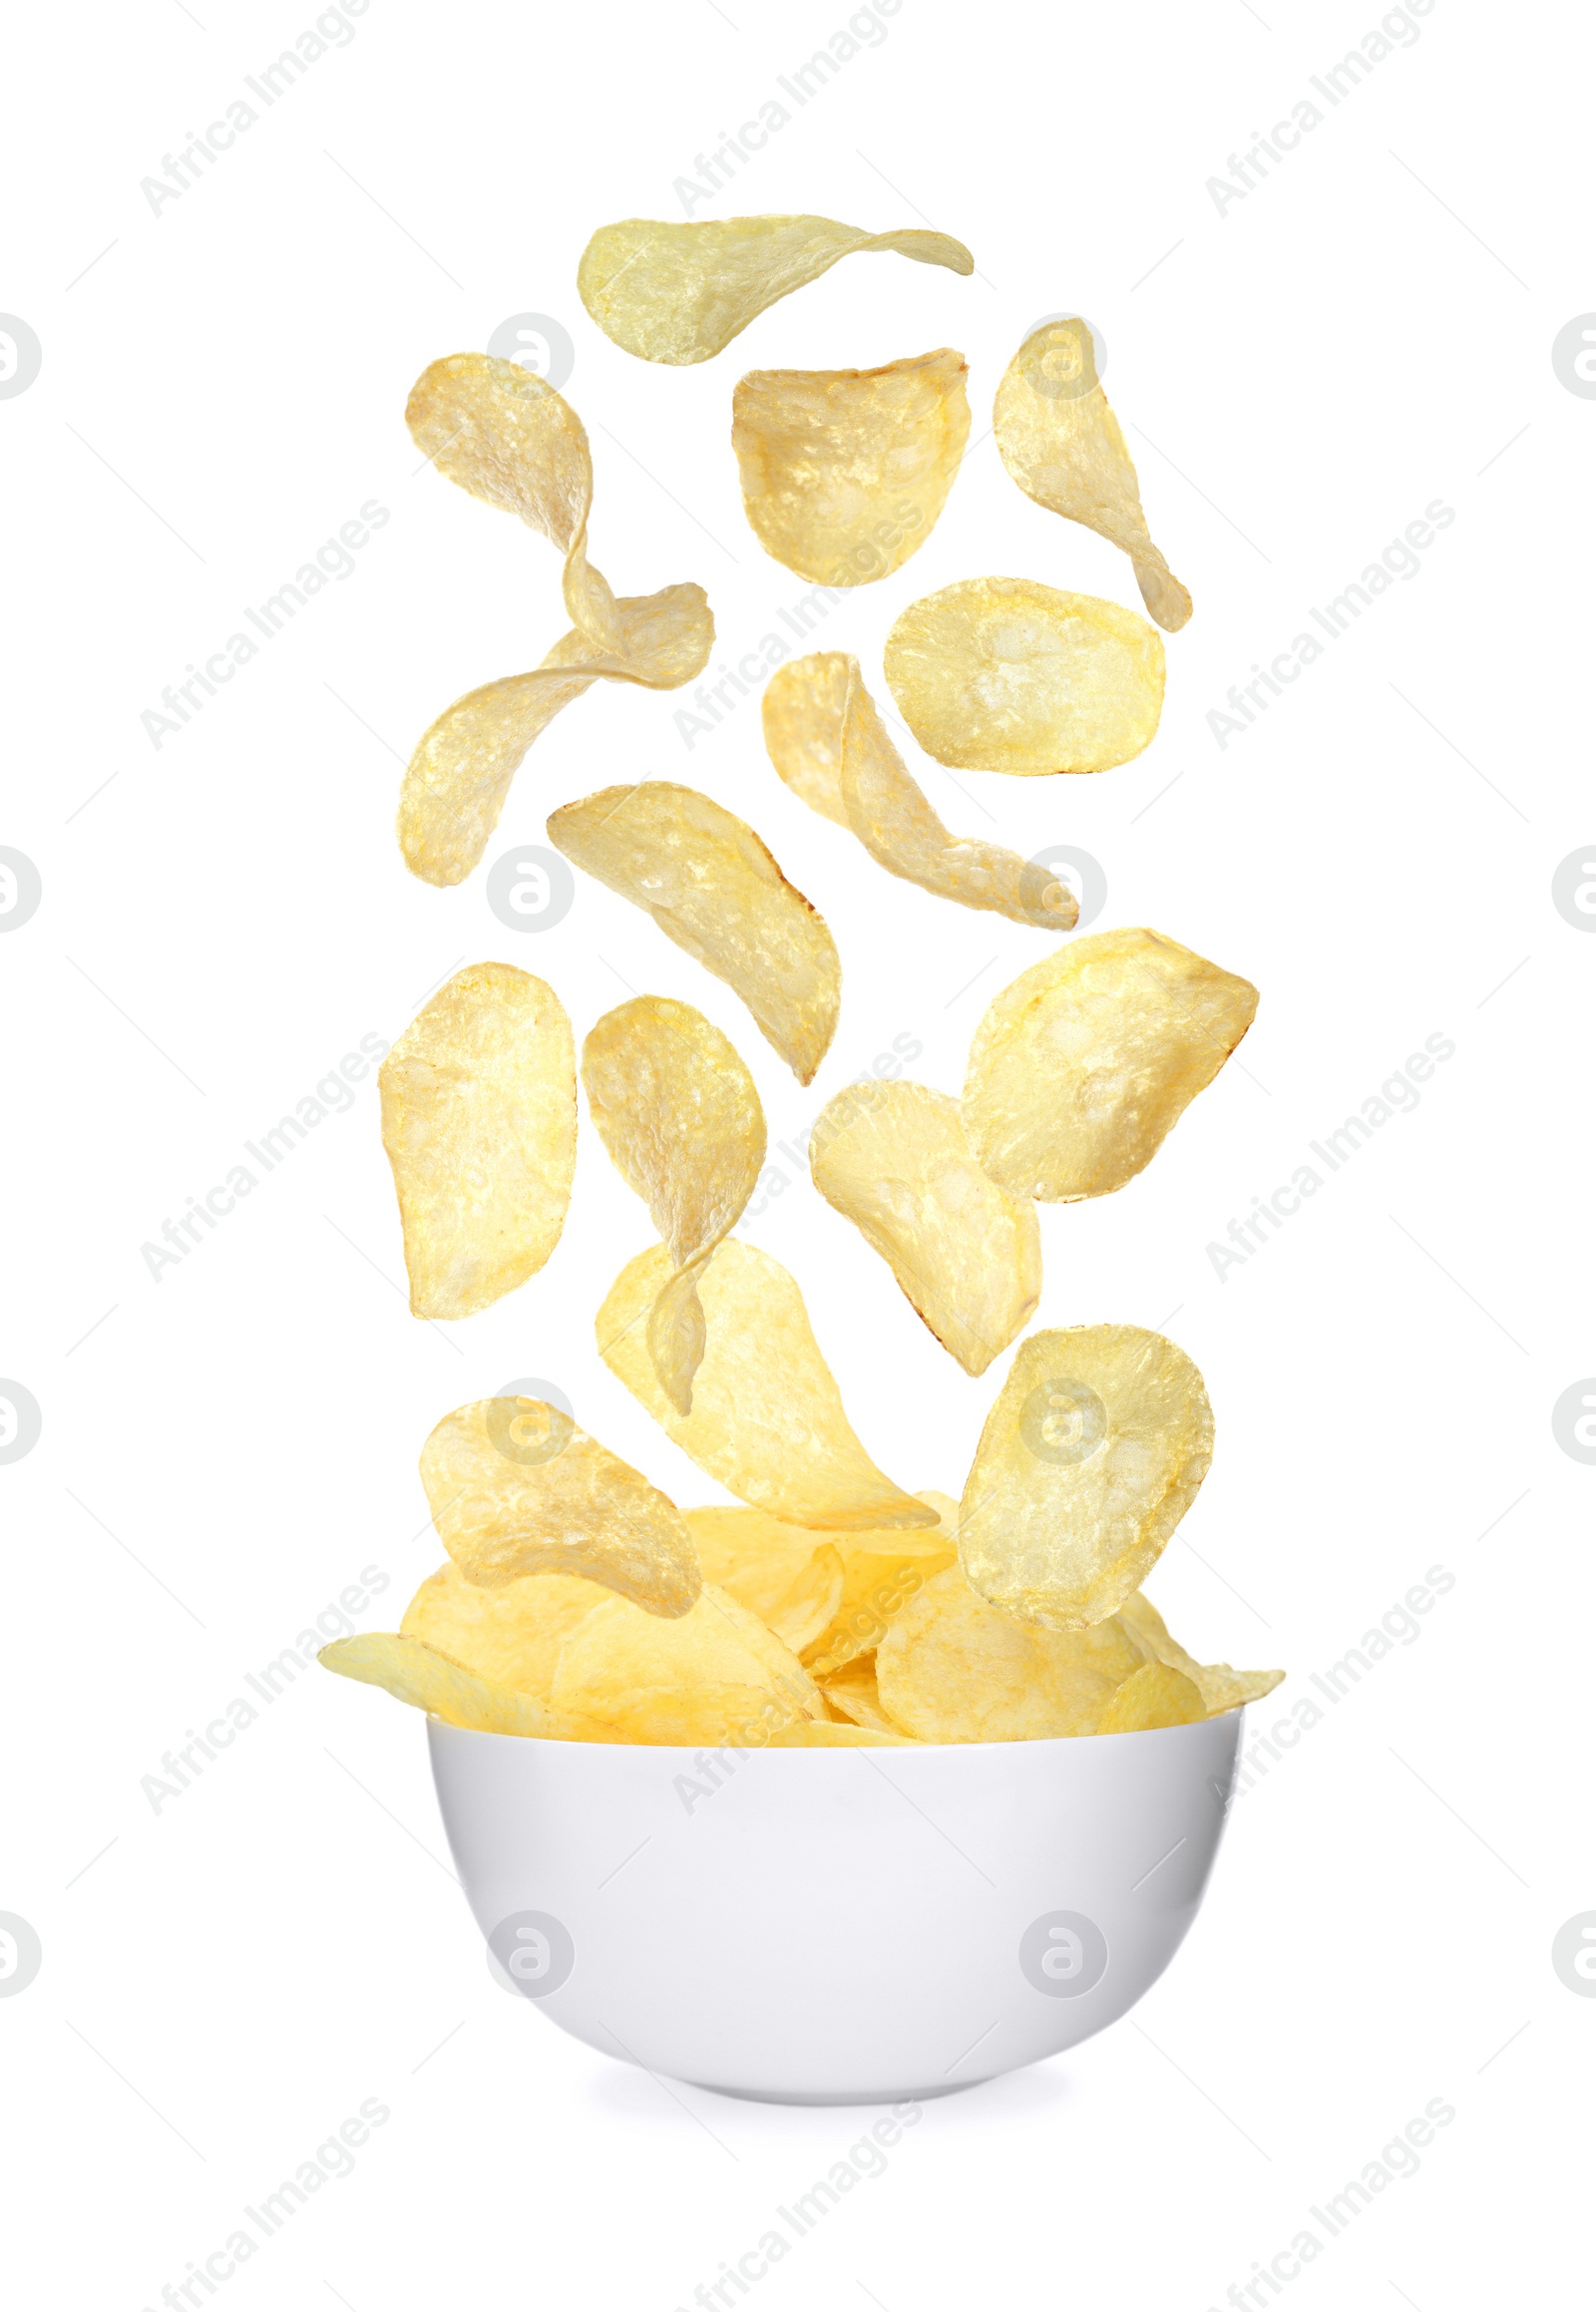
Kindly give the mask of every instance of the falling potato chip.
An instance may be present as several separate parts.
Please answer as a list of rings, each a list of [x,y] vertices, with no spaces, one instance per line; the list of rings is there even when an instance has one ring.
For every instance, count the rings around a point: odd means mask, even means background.
[[[369,1633],[332,1642],[318,1653],[319,1663],[337,1674],[384,1689],[399,1700],[455,1726],[481,1732],[550,1738],[606,1740],[612,1738],[601,1722],[548,1709],[534,1697],[495,1684],[472,1674],[418,1639],[397,1634]]]
[[[843,1561],[837,1549],[807,1529],[786,1524],[757,1509],[710,1506],[683,1512],[696,1548],[704,1580],[725,1591],[758,1617],[796,1656],[827,1628],[841,1601],[844,1588]]]
[[[553,1573],[530,1574],[497,1588],[485,1588],[469,1582],[454,1561],[448,1561],[421,1584],[402,1617],[401,1635],[421,1641],[488,1684],[508,1688],[547,1702],[562,1644],[585,1614],[613,1594],[607,1587],[584,1578]]]
[[[1042,868],[985,840],[956,838],[946,829],[903,763],[859,675],[857,659],[842,652],[821,652],[791,662],[774,673],[764,692],[762,711],[766,747],[781,778],[819,813],[849,828],[884,869],[936,895],[1045,930],[1068,931],[1077,920],[1077,901],[1070,887]]]
[[[766,1123],[753,1079],[729,1039],[691,1005],[652,995],[635,998],[605,1014],[589,1033],[583,1048],[582,1074],[594,1120],[617,1170],[643,1201],[676,1266],[650,1314],[648,1341],[659,1381],[680,1412],[691,1409],[691,1381],[703,1351],[703,1319],[696,1291],[696,1273],[713,1247],[736,1225],[758,1179],[766,1151]]]
[[[879,1701],[894,1723],[923,1740],[941,1742],[1019,1740],[1093,1734],[1118,1688],[1143,1661],[1134,1639],[1112,1617],[1090,1630],[1052,1631],[1032,1627],[980,1597],[956,1566],[936,1575],[895,1621],[882,1640],[875,1659]]]
[[[964,356],[945,348],[868,371],[750,371],[734,390],[732,436],[747,519],[768,554],[792,571],[827,587],[845,588],[883,578],[902,566],[930,535],[958,472],[970,428]]]
[[[1182,628],[1193,611],[1190,593],[1172,575],[1150,536],[1141,505],[1136,473],[1119,426],[1098,378],[1090,326],[1077,316],[1044,322],[1023,341],[1000,380],[994,408],[994,434],[1005,468],[1022,491],[1036,503],[1097,533],[1131,557],[1141,594],[1151,616],[1168,632]]]
[[[1207,1474],[1213,1447],[1213,1417],[1200,1373],[1183,1351],[1160,1334],[1129,1326],[1100,1325],[1042,1332],[1023,1341],[984,1428],[961,1505],[958,1552],[971,1584],[995,1605],[1050,1631],[1077,1630],[1099,1622],[1129,1599],[1160,1554]]]
[[[577,1129],[574,1043],[569,1017],[546,982],[506,963],[481,963],[459,971],[434,995],[386,1057],[379,1071],[383,1140],[398,1191],[412,1313],[424,1319],[458,1319],[480,1312],[539,1272],[561,1237],[573,1184]]]
[[[840,1000],[840,962],[830,932],[809,901],[786,880],[767,848],[744,822],[700,792],[669,781],[601,790],[556,811],[548,821],[549,838],[570,860],[651,916],[662,932],[738,994],[768,1040],[807,1085],[832,1041]]]
[[[555,1711],[594,1718],[615,1729],[622,1738],[637,1740],[717,1741],[826,1714],[819,1691],[790,1650],[752,1613],[725,1592],[706,1583],[690,1611],[670,1621],[645,1613],[621,1597],[605,1601],[576,1627],[563,1648],[551,1698]],[[666,1697],[676,1697],[669,1734],[658,1733]]]
[[[573,626],[531,671],[486,684],[456,701],[425,732],[406,771],[398,817],[399,844],[411,873],[438,886],[458,884],[481,859],[520,763],[553,716],[599,679],[617,679],[652,688],[675,688],[703,670],[713,643],[713,622],[703,590],[695,584],[675,584],[650,595],[617,598],[587,559],[587,527],[594,493],[590,449],[583,423],[552,387],[516,362],[463,353],[431,364],[412,390],[405,417],[417,444],[450,480],[548,537],[566,558],[562,591]]]
[[[994,999],[973,1038],[964,1094],[965,1129],[984,1169],[1012,1195],[1064,1203],[1111,1192],[1143,1169],[1192,1099],[1211,1082],[1252,1022],[1259,998],[1255,986],[1153,931],[1133,928],[1082,937],[1024,971]]]
[[[850,1663],[846,1668],[819,1682],[829,1707],[857,1726],[885,1733],[900,1733],[881,1706],[874,1656]]]
[[[967,1140],[958,1100],[919,1083],[900,1078],[845,1086],[819,1115],[808,1144],[815,1187],[890,1265],[899,1286],[929,1329],[970,1374],[979,1374],[1022,1330],[1037,1306],[1041,1284],[1040,1236],[1035,1206],[1013,1198],[981,1168]]]
[[[633,1469],[576,1426],[567,1414],[543,1400],[517,1396],[478,1401],[456,1409],[438,1422],[422,1449],[421,1472],[433,1521],[450,1555],[471,1583],[497,1589],[529,1574],[562,1573],[598,1582],[658,1617],[682,1617],[699,1594],[700,1577],[690,1532],[673,1504]]]
[[[916,1746],[914,1739],[895,1730],[847,1723],[803,1721],[770,1734],[766,1746],[818,1748]]]
[[[1028,776],[1097,772],[1127,762],[1144,750],[1158,729],[1164,688],[1164,647],[1160,634],[1135,613],[1097,597],[1063,592],[1028,579],[990,578],[961,581],[909,605],[888,635],[884,655],[888,684],[919,745],[944,765]]]
[[[1199,1723],[1207,1715],[1202,1694],[1190,1678],[1163,1663],[1147,1663],[1131,1673],[1112,1695],[1096,1730],[1105,1734]]]
[[[911,228],[877,235],[809,214],[773,214],[694,223],[632,218],[602,227],[591,237],[579,265],[578,290],[591,317],[613,342],[642,359],[673,365],[695,365],[719,352],[766,307],[823,274],[844,255],[888,250],[968,276],[975,261],[963,244],[940,232]]]
[[[670,1253],[661,1245],[632,1260],[617,1278],[597,1318],[599,1354],[685,1453],[743,1501],[791,1524],[833,1532],[932,1525],[938,1510],[897,1487],[870,1461],[847,1419],[835,1381],[820,1352],[797,1284],[780,1264],[748,1244],[729,1238],[719,1246],[700,1273],[698,1288],[706,1325],[706,1349],[693,1383],[693,1410],[684,1416],[675,1409],[659,1383],[643,1338],[647,1315],[670,1269]]]

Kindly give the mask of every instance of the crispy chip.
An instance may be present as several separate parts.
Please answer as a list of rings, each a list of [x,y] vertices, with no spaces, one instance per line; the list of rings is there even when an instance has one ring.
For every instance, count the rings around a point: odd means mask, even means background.
[[[1067,931],[1077,920],[1077,902],[1069,885],[998,845],[951,836],[903,763],[859,675],[858,661],[844,652],[821,652],[789,663],[773,674],[764,694],[762,713],[766,748],[781,778],[817,812],[849,828],[884,869],[938,896],[1044,930]]]
[[[1148,1663],[1131,1673],[1114,1693],[1103,1714],[1097,1731],[1106,1734],[1198,1723],[1207,1715],[1202,1694],[1192,1680],[1177,1670],[1160,1663]]]
[[[805,1721],[770,1734],[766,1747],[815,1747],[916,1746],[913,1738],[895,1730],[870,1727],[847,1723]]]
[[[1137,1590],[1123,1601],[1117,1610],[1121,1622],[1133,1632],[1148,1659],[1178,1671],[1194,1684],[1198,1681],[1200,1668],[1191,1655],[1172,1636],[1158,1611],[1141,1591]]]
[[[422,1448],[421,1471],[433,1521],[450,1555],[471,1583],[496,1589],[529,1574],[564,1573],[599,1583],[657,1616],[678,1617],[690,1610],[701,1581],[691,1535],[675,1506],[636,1471],[588,1435],[558,1408],[537,1398],[499,1397],[463,1405],[439,1421]]]
[[[1100,598],[1060,591],[1028,579],[992,578],[963,580],[908,606],[890,631],[883,656],[888,684],[919,745],[944,765],[1028,776],[1102,771],[1135,758],[1157,733],[1164,688],[1164,646],[1160,635],[1135,613]]]
[[[1081,1632],[1035,1629],[980,1597],[956,1566],[936,1575],[884,1635],[875,1660],[879,1700],[893,1722],[922,1740],[941,1742],[1019,1740],[1093,1734],[1117,1689],[1142,1662],[1140,1649],[1114,1618]]]
[[[1225,1663],[1211,1666],[1199,1666],[1190,1674],[1201,1695],[1208,1716],[1214,1716],[1264,1698],[1282,1683],[1286,1674],[1283,1670],[1252,1672],[1238,1672]]]
[[[319,1651],[318,1660],[329,1671],[383,1689],[399,1700],[457,1727],[491,1733],[548,1738],[607,1740],[613,1738],[600,1722],[549,1709],[532,1696],[501,1687],[476,1676],[417,1639],[397,1634],[367,1633],[336,1641]]]
[[[577,1130],[574,1044],[569,1017],[547,983],[507,963],[481,963],[459,971],[430,1000],[387,1056],[379,1071],[383,1140],[398,1191],[412,1313],[423,1319],[463,1318],[485,1309],[541,1270],[561,1237],[572,1188]]]
[[[1097,533],[1131,557],[1141,594],[1151,616],[1167,631],[1178,631],[1191,616],[1192,600],[1152,542],[1142,510],[1135,469],[1096,372],[1095,350],[1088,323],[1074,316],[1043,323],[1020,345],[999,383],[994,409],[994,434],[1004,465],[1020,489],[1036,503]]]
[[[820,1353],[797,1283],[777,1262],[748,1244],[729,1238],[713,1253],[698,1279],[708,1341],[694,1383],[692,1413],[678,1414],[659,1384],[642,1335],[646,1316],[671,1266],[667,1248],[654,1248],[630,1262],[615,1281],[597,1319],[597,1343],[604,1360],[686,1454],[743,1501],[791,1524],[837,1533],[935,1524],[938,1510],[895,1486],[870,1460],[848,1422],[834,1378]]]
[[[594,1581],[555,1573],[531,1574],[491,1590],[469,1582],[454,1561],[448,1561],[421,1584],[402,1617],[401,1635],[421,1641],[487,1683],[517,1691],[547,1702],[562,1644],[579,1621],[613,1592]]]
[[[579,418],[548,383],[513,361],[466,353],[434,362],[413,387],[405,417],[416,442],[450,480],[548,537],[566,558],[562,591],[574,625],[532,671],[486,684],[456,701],[426,731],[407,768],[398,815],[399,841],[410,872],[435,885],[457,885],[476,866],[493,833],[517,767],[553,716],[601,677],[656,688],[675,688],[703,670],[713,643],[713,622],[703,590],[695,584],[675,584],[650,595],[616,598],[586,556],[593,483],[588,438]]]
[[[830,932],[816,910],[783,876],[773,857],[751,828],[704,794],[671,781],[601,790],[556,811],[547,823],[550,840],[573,862],[651,916],[662,932],[738,994],[768,1040],[807,1085],[831,1042],[840,1002],[841,964]]]
[[[802,1718],[823,1719],[826,1710],[818,1690],[788,1648],[755,1616],[724,1591],[706,1584],[692,1610],[672,1621],[649,1615],[619,1597],[604,1602],[579,1624],[562,1649],[551,1698],[556,1711],[594,1718],[613,1728],[620,1738],[646,1741],[713,1742],[740,1735],[756,1739]]]
[[[982,1169],[967,1141],[958,1100],[922,1084],[902,1078],[848,1085],[831,1100],[815,1123],[808,1146],[815,1187],[888,1263],[903,1293],[931,1332],[971,1374],[979,1374],[1020,1332],[1037,1306],[1041,1284],[1040,1234],[1034,1204],[1013,1199]]]
[[[582,1074],[594,1120],[617,1170],[643,1201],[676,1266],[649,1315],[648,1344],[659,1380],[678,1411],[691,1410],[691,1381],[703,1351],[703,1318],[696,1291],[696,1273],[716,1244],[735,1226],[758,1180],[766,1150],[766,1125],[754,1080],[728,1038],[692,1006],[660,996],[639,996],[605,1014],[590,1032],[583,1049]]]
[[[1210,1083],[1253,1020],[1259,997],[1255,986],[1149,929],[1131,928],[1084,936],[1028,968],[994,999],[973,1037],[964,1093],[964,1121],[971,1144],[987,1172],[1013,1195],[1060,1203],[1108,1193],[1141,1172],[1192,1099]]]
[[[841,1602],[844,1588],[843,1562],[836,1547],[819,1539],[812,1531],[782,1522],[757,1509],[708,1506],[683,1512],[696,1547],[704,1580],[732,1595],[798,1655],[826,1629]]]
[[[819,1683],[829,1707],[857,1726],[885,1733],[899,1733],[880,1702],[874,1656],[857,1660]]]
[[[633,218],[599,228],[589,241],[579,264],[578,290],[591,317],[613,342],[642,359],[673,365],[692,365],[715,355],[768,306],[823,274],[842,257],[853,252],[891,251],[968,276],[975,261],[964,245],[942,233],[912,228],[876,235],[811,214],[772,214],[685,223]]]
[[[931,534],[959,469],[970,427],[964,356],[947,348],[868,371],[750,371],[734,390],[732,441],[738,460],[745,514],[766,553],[796,574],[834,589],[882,579],[901,567]]]
[[[836,1543],[844,1570],[843,1594],[828,1626],[801,1652],[815,1678],[830,1678],[869,1662],[891,1624],[932,1577],[957,1561],[956,1532],[960,1505],[947,1495],[923,1490],[917,1497],[938,1513],[939,1525],[916,1533],[892,1532],[839,1536]]]
[[[1212,1456],[1213,1418],[1200,1373],[1183,1351],[1160,1334],[1129,1326],[1099,1325],[1041,1332],[1022,1342],[983,1431],[960,1508],[960,1561],[973,1586],[997,1606],[1050,1631],[1079,1630],[1112,1615],[1137,1589],[1201,1486]]]

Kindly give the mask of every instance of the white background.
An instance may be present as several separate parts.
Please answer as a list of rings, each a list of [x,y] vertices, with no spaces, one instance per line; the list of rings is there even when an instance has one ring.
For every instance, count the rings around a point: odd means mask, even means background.
[[[1455,1586],[1237,1805],[1206,1907],[1173,1969],[1131,2019],[1068,2057],[944,2102],[757,2291],[761,2305],[935,2312],[990,2301],[1201,2310],[1273,2255],[1435,2097],[1455,2120],[1285,2292],[1294,2305],[1464,2308],[1554,2295],[1589,2166],[1589,2006],[1552,1972],[1552,1935],[1595,1901],[1583,1755],[1592,1471],[1558,1448],[1550,1407],[1589,1370],[1589,941],[1552,907],[1553,870],[1589,837],[1590,404],[1553,374],[1552,338],[1589,307],[1587,28],[1574,10],[1438,4],[1267,181],[1219,212],[1206,183],[1381,19],[1375,3],[966,9],[914,0],[696,215],[811,209],[878,230],[930,220],[976,251],[972,280],[884,256],[850,259],[697,369],[642,365],[600,337],[575,294],[579,252],[602,221],[682,212],[672,184],[848,19],[844,4],[564,10],[386,0],[159,216],[139,188],[313,19],[314,9],[141,0],[14,23],[1,300],[43,343],[38,381],[0,406],[11,683],[0,838],[37,863],[44,904],[0,949],[10,1110],[0,1366],[43,1406],[42,1441],[0,1473],[7,1597],[5,1834],[0,1900],[42,1939],[38,1980],[1,2006],[3,2161],[19,2304],[150,2307],[369,2097],[390,2120],[221,2293],[228,2307],[683,2306],[863,2132],[862,2118],[669,2095],[504,1996],[445,1863],[419,1721],[371,1693],[308,1675],[159,1813],[140,1783],[369,1565],[390,1584],[359,1621],[384,1628],[434,1563],[415,1455],[438,1415],[519,1375],[554,1379],[589,1426],[684,1502],[714,1495],[595,1357],[592,1313],[648,1228],[587,1127],[566,1237],[541,1278],[463,1326],[412,1321],[372,1081],[158,1284],[140,1250],[369,1032],[391,1041],[451,967],[498,956],[550,977],[582,1032],[630,985],[695,1001],[739,1041],[782,1141],[903,1032],[926,1080],[954,1090],[984,1002],[1042,950],[1035,934],[892,883],[775,779],[750,701],[689,753],[663,696],[601,684],[554,723],[518,777],[490,861],[572,796],[635,775],[690,779],[753,822],[838,936],[847,986],[833,1054],[801,1092],[727,990],[595,884],[540,938],[405,874],[391,832],[400,763],[433,715],[471,685],[530,666],[565,627],[553,551],[426,469],[401,420],[418,371],[529,310],[565,327],[597,467],[592,553],[618,591],[699,579],[731,661],[808,589],[756,547],[726,441],[732,383],[749,366],[863,366],[953,343],[971,362],[972,448],[937,532],[902,572],[836,606],[820,640],[857,651],[880,696],[880,642],[904,604],[960,577],[998,572],[1137,602],[1124,559],[1015,491],[989,439],[991,393],[1023,332],[1056,310],[1094,319],[1156,537],[1195,596],[1154,746],[1100,779],[1025,783],[914,763],[949,824],[1023,851],[1075,843],[1105,867],[1108,925],[1149,923],[1260,984],[1258,1025],[1146,1174],[1105,1202],[1044,1210],[1045,1323],[1162,1323],[1203,1367],[1219,1423],[1214,1471],[1150,1588],[1200,1655],[1290,1669],[1265,1729],[1434,1564]],[[966,1379],[841,1220],[796,1177],[746,1232],[796,1269],[861,1435],[895,1478],[956,1491],[998,1378]],[[1434,1032],[1457,1046],[1425,1091],[1247,1264],[1218,1279],[1205,1249]],[[157,750],[139,718],[372,498],[391,520],[286,630]],[[1287,694],[1221,750],[1204,718],[1438,498],[1456,521]]]

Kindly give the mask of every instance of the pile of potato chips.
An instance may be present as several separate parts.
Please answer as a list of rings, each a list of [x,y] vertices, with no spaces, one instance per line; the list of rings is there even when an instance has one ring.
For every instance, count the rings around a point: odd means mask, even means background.
[[[767,1130],[755,1080],[730,1039],[687,1001],[639,994],[576,1037],[555,989],[507,963],[458,970],[394,1046],[380,1072],[383,1141],[394,1173],[414,1315],[460,1320],[526,1284],[560,1241],[575,1175],[579,1077],[603,1148],[646,1209],[657,1241],[623,1265],[595,1320],[599,1356],[679,1448],[740,1505],[682,1508],[552,1403],[497,1396],[447,1412],[424,1443],[420,1473],[447,1561],[420,1586],[397,1632],[338,1641],[320,1659],[458,1727],[551,1738],[695,1745],[870,1746],[1111,1734],[1193,1723],[1267,1694],[1282,1676],[1198,1664],[1140,1590],[1209,1469],[1214,1424],[1201,1374],[1174,1342],[1132,1325],[1088,1324],[1026,1336],[994,1399],[960,1501],[888,1476],[855,1433],[792,1275],[735,1231],[763,1167]],[[1024,1333],[1042,1293],[1039,1205],[1107,1195],[1140,1173],[1252,1024],[1258,990],[1156,931],[1129,927],[1057,944],[993,999],[973,1038],[962,1096],[905,1079],[849,1085],[824,1107],[809,1142],[814,1187],[883,1261],[933,1338],[974,1377]],[[534,669],[468,693],[426,732],[405,775],[398,826],[405,863],[426,882],[457,884],[479,863],[521,760],[552,715],[599,678],[670,689],[702,670],[714,631],[697,585],[617,598],[587,558],[594,477],[585,428],[557,392],[515,364],[468,353],[433,363],[412,391],[407,422],[441,473],[557,545],[570,630]],[[1020,578],[979,577],[909,604],[886,639],[884,677],[914,739],[941,764],[1023,777],[1101,771],[1134,758],[1156,735],[1165,679],[1162,635],[1131,609]],[[868,370],[750,372],[734,391],[732,438],[750,527],[776,561],[829,587],[870,583],[901,568],[930,534],[958,475],[970,425],[964,356],[947,347]],[[807,1085],[831,1045],[843,966],[828,926],[749,825],[701,792],[646,780],[561,804],[549,839],[736,992],[765,1038]],[[831,650],[783,665],[763,697],[764,743],[780,779],[899,880],[1055,937],[1077,922],[1069,888],[998,844],[948,832],[890,737],[853,655]],[[593,236],[578,285],[598,326],[638,359],[688,366],[713,357],[762,310],[854,252],[892,253],[968,275],[971,253],[932,230],[873,235],[815,216],[685,224],[627,220]],[[1156,626],[1178,631],[1192,604],[1153,541],[1085,323],[1066,319],[1031,331],[998,385],[993,426],[1004,466],[1027,497],[1121,547]]]

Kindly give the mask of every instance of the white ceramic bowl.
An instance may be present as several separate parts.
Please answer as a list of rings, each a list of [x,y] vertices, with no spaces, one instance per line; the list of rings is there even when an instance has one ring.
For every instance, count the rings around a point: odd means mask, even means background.
[[[727,2094],[800,2104],[887,2102],[943,2094],[1056,2054],[1120,2018],[1164,1971],[1198,1911],[1228,1807],[1243,1720],[1236,1712],[1194,1726],[1086,1738],[909,1748],[725,1752],[540,1740],[467,1731],[428,1721],[433,1768],[448,1839],[472,1910],[509,1975],[562,2028],[612,2057]]]

